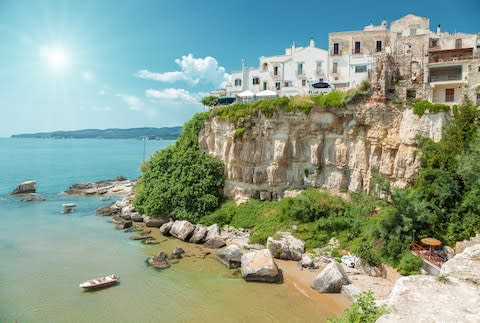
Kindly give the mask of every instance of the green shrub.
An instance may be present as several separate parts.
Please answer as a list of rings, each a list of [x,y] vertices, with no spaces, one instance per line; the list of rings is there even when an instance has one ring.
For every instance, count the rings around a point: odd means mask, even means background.
[[[421,273],[422,261],[419,257],[414,255],[410,252],[405,252],[407,253],[404,253],[401,259],[399,264],[398,269],[401,275],[416,275]]]
[[[234,136],[234,141],[237,142],[235,141],[240,140],[242,139],[245,132],[246,132],[246,128],[244,127],[239,127],[235,129]]]
[[[329,322],[334,323],[372,323],[376,322],[378,318],[383,315],[387,311],[385,306],[377,306],[372,291],[363,292],[355,297],[355,303],[345,311],[341,317],[332,319],[329,319]]]
[[[354,254],[358,257],[365,263],[372,267],[377,267],[381,265],[382,264],[382,260],[378,248],[375,248],[372,241],[370,240],[363,240],[358,246],[355,250],[353,250]]]
[[[413,113],[421,117],[427,110],[431,113],[436,113],[440,111],[447,111],[451,108],[449,106],[444,104],[438,103],[432,103],[427,100],[420,100],[422,101],[415,102],[413,109]]]

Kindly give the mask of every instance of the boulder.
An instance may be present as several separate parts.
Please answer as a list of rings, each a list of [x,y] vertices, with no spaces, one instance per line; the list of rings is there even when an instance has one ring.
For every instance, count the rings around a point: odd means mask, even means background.
[[[36,181],[32,180],[30,181],[26,181],[19,184],[10,194],[12,195],[21,194],[36,193],[36,189],[35,184],[36,186]]]
[[[274,260],[272,255],[268,249],[264,249],[256,251],[251,251],[242,255],[241,260],[241,269],[242,277],[247,281],[275,282],[279,282],[282,280],[282,276]]]
[[[191,237],[189,240],[189,242],[194,243],[202,243],[207,233],[207,227],[203,225],[199,224],[195,226],[195,229]]]
[[[314,269],[318,268],[318,266],[314,261],[310,255],[306,253],[304,253],[300,261],[300,264],[302,268]]]
[[[236,245],[242,248],[247,248],[250,234],[248,230],[240,229],[235,228],[230,226],[226,226],[220,231],[220,236],[226,241],[227,245],[235,244]]]
[[[173,221],[169,221],[161,226],[159,230],[163,234],[161,235],[168,236],[170,235],[170,231],[174,223]]]
[[[302,256],[304,252],[304,247],[305,243],[301,240],[296,238],[288,232],[278,232],[277,234],[279,239],[276,240],[271,237],[267,238],[267,247],[275,258],[289,260],[293,260],[297,261],[301,260]]]
[[[480,285],[480,244],[477,244],[470,247],[468,247],[461,253],[456,255],[451,259],[446,262],[441,268],[440,273],[445,276],[449,276],[454,277]]]
[[[355,301],[355,297],[363,291],[358,287],[352,284],[347,284],[349,285],[343,285],[341,289],[341,293],[351,301],[353,302]]]
[[[183,254],[185,254],[185,252],[182,248],[178,247],[174,247],[176,248],[172,251],[172,253],[170,257],[172,259],[179,259],[183,257]]]
[[[207,241],[214,238],[218,236],[220,236],[220,232],[218,224],[214,224],[208,227],[207,228],[207,233],[204,240]]]
[[[164,224],[169,222],[167,218],[161,217],[156,218],[152,217],[150,217],[146,222],[145,220],[145,225],[148,227],[157,227],[159,228]]]
[[[175,221],[171,228],[170,233],[173,236],[184,241],[188,239],[191,234],[194,230],[195,229],[195,225],[185,220],[181,220],[179,221]]]
[[[230,245],[225,248],[221,250],[219,250],[216,254],[217,259],[224,264],[229,268],[232,269],[241,267],[241,260],[243,253],[240,248],[236,245]]]
[[[385,278],[386,276],[386,270],[384,266],[382,265],[375,267],[369,265],[365,263],[360,260],[360,267],[363,272],[368,275],[372,277],[381,277]]]
[[[114,205],[109,205],[107,206],[101,207],[96,210],[96,214],[100,216],[111,216],[120,214],[120,212],[118,208],[111,207]]]
[[[123,221],[119,223],[117,223],[115,227],[118,229],[126,229],[132,226],[132,221]]]
[[[166,269],[170,267],[171,266],[169,262],[168,261],[168,255],[164,252],[160,252],[160,253],[154,256],[147,258],[147,263],[153,267],[157,269]]]
[[[204,247],[212,249],[218,249],[224,247],[226,244],[225,240],[219,236],[205,242],[203,245]]]
[[[132,221],[137,222],[143,222],[143,217],[140,213],[136,212],[135,212],[131,214],[131,217],[130,215]]]
[[[121,213],[122,217],[126,216],[130,217],[130,214],[134,212],[135,212],[134,207],[130,204],[126,206],[121,209]]]
[[[321,293],[340,293],[343,285],[346,285],[351,283],[342,266],[335,261],[332,261],[318,274],[312,283],[311,287]]]

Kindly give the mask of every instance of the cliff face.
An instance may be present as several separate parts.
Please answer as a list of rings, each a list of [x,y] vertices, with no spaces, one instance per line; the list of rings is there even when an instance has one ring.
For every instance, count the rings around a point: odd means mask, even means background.
[[[281,196],[286,188],[299,187],[324,187],[335,190],[363,191],[368,192],[372,189],[372,177],[376,172],[387,176],[393,186],[401,188],[413,184],[419,165],[419,156],[416,150],[415,135],[425,136],[437,141],[441,138],[441,130],[447,119],[447,113],[427,114],[420,118],[412,113],[411,109],[395,105],[387,105],[380,103],[359,105],[348,109],[325,109],[313,108],[310,114],[277,112],[270,118],[260,115],[243,122],[243,126],[247,129],[241,139],[234,140],[235,126],[229,122],[215,118],[207,122],[199,137],[200,148],[208,153],[221,159],[225,164],[225,195],[236,198],[243,198],[251,195],[258,191],[263,199],[275,199]]]

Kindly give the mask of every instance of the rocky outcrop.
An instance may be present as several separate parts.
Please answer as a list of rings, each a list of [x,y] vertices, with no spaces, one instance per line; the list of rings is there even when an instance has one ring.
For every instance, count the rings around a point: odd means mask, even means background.
[[[36,193],[36,189],[35,184],[36,186],[36,181],[32,180],[28,181],[26,181],[19,184],[10,194],[12,195],[23,194]]]
[[[231,269],[235,268],[239,268],[241,265],[241,260],[243,253],[240,247],[236,245],[230,245],[225,248],[221,250],[218,251],[216,255],[217,259]]]
[[[45,201],[46,199],[42,196],[38,194],[34,193],[29,193],[27,194],[21,194],[21,196],[20,200],[23,202],[32,202]]]
[[[205,225],[197,224],[190,239],[189,238],[189,242],[194,243],[202,243],[207,233],[207,227],[203,226]]]
[[[377,172],[388,178],[394,187],[403,188],[414,183],[415,178],[420,162],[415,139],[417,135],[428,137],[438,142],[441,136],[441,130],[447,119],[447,113],[425,114],[421,118],[413,114],[412,109],[400,105],[379,103],[370,103],[342,109],[313,108],[308,116],[298,113],[275,112],[270,119],[260,114],[242,122],[240,126],[246,129],[241,140],[234,139],[235,125],[219,118],[208,120],[199,135],[199,144],[201,149],[222,160],[225,165],[225,185],[224,192],[227,196],[243,199],[259,192],[262,199],[277,199],[287,187],[325,187],[333,190],[370,191],[375,188],[372,182],[372,176]]]
[[[173,236],[184,241],[188,239],[191,234],[194,230],[195,229],[195,225],[185,220],[179,220],[181,221],[176,220],[173,224],[169,233]]]
[[[217,237],[220,236],[220,232],[218,224],[214,224],[207,227],[207,232],[205,237],[205,241],[207,241]]]
[[[65,194],[74,195],[102,195],[106,196],[117,195],[126,195],[132,193],[133,188],[136,182],[135,180],[128,180],[121,176],[120,176],[115,179],[108,180],[104,180],[92,183],[83,183],[75,184],[69,187]]]
[[[185,253],[185,252],[182,248],[178,247],[174,247],[176,248],[172,251],[172,253],[170,257],[172,259],[178,259],[182,258]]]
[[[400,278],[395,285],[386,304],[390,310],[388,314],[381,317],[377,322],[385,323],[392,322],[480,322],[480,288],[479,284],[480,262],[480,244],[468,248],[462,253],[457,255],[442,266],[441,275],[436,277],[432,276],[410,276]]]
[[[162,217],[143,217],[143,221],[144,221],[146,226],[149,227],[156,227],[158,228],[170,221],[166,218]]]
[[[262,249],[264,250],[252,251],[244,254],[241,258],[241,269],[242,277],[247,281],[274,282],[280,282],[282,279],[282,275],[274,261],[273,257],[268,249]]]
[[[225,240],[222,237],[218,236],[216,237],[206,241],[203,245],[204,247],[212,249],[218,249],[224,247],[226,244]]]
[[[159,229],[160,233],[165,236],[169,236],[170,234],[170,230],[171,230],[174,223],[173,221],[170,221],[162,225]]]
[[[458,254],[444,264],[441,268],[440,274],[445,275],[451,277],[456,277],[463,280],[471,282],[475,284],[480,285],[480,244],[477,244],[470,247],[467,247],[462,253]]]
[[[340,293],[343,285],[346,285],[351,283],[347,275],[341,265],[336,262],[337,261],[332,261],[318,274],[312,283],[311,287],[316,290],[322,293]]]
[[[276,239],[268,236],[267,242],[267,246],[274,258],[289,260],[293,260],[298,261],[302,259],[302,255],[304,252],[304,242],[301,240],[294,237],[291,233],[287,232],[278,232],[277,234],[278,238]]]

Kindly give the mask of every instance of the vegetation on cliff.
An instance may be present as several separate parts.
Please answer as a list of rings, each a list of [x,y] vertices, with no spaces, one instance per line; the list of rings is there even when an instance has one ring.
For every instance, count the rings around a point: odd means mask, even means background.
[[[192,120],[186,123],[180,136],[175,144],[154,154],[151,159],[144,164],[142,168],[143,173],[136,188],[136,193],[134,205],[139,212],[155,216],[174,216],[179,219],[186,219],[194,223],[219,206],[224,179],[222,162],[200,150],[198,146],[198,133],[202,128],[207,117],[206,113],[194,115]]]

